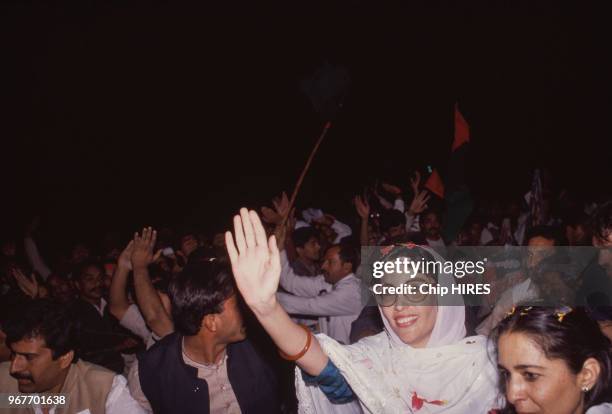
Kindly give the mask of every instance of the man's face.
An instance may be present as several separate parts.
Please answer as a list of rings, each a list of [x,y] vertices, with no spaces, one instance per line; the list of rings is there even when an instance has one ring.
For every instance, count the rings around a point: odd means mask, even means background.
[[[304,245],[303,247],[299,247],[296,249],[299,256],[308,260],[314,261],[318,261],[320,256],[320,251],[321,247],[316,237],[311,237]]]
[[[598,322],[603,334],[606,336],[612,341],[612,320],[608,320],[606,321],[600,321]]]
[[[612,277],[612,230],[605,239],[595,236],[593,236],[593,246],[600,248],[598,260],[599,265],[603,267],[607,272],[608,276]]]
[[[102,296],[102,288],[103,272],[96,266],[89,266],[84,269],[83,275],[77,282],[77,286],[79,293],[84,299],[98,301]]]
[[[51,297],[63,303],[68,303],[74,296],[74,292],[70,284],[64,279],[55,275],[51,275],[47,281],[50,291]]]
[[[322,266],[322,270],[324,275],[325,281],[331,284],[335,284],[350,273],[352,271],[352,267],[350,263],[343,263],[339,255],[340,248],[339,246],[335,246],[328,249],[325,254]]]
[[[401,224],[398,224],[400,225],[390,227],[386,232],[386,235],[388,239],[392,239],[394,238],[405,234],[405,226]]]
[[[424,216],[421,225],[424,234],[425,234],[426,238],[432,240],[436,240],[440,238],[440,222],[436,213],[429,213]]]
[[[53,360],[51,349],[47,348],[44,339],[39,336],[34,338],[25,338],[10,345],[11,354],[10,371],[10,375],[17,379],[19,391],[23,393],[40,393],[52,391],[58,392],[68,370],[73,357],[72,351],[65,355]]]
[[[566,237],[570,246],[580,245],[584,245],[588,240],[584,227],[580,223],[574,227],[570,225],[566,225],[565,229]]]
[[[180,245],[180,249],[182,253],[186,256],[189,256],[193,251],[197,249],[198,245],[198,241],[194,235],[186,235],[181,238]]]
[[[554,252],[553,247],[556,241],[539,236],[535,236],[528,240],[528,247],[527,268],[532,269],[536,267],[542,260],[549,256]]]
[[[71,255],[71,262],[76,264],[81,263],[88,258],[90,254],[89,249],[85,246],[81,244],[77,244],[73,249]]]
[[[315,222],[317,221],[313,222],[314,227],[318,232],[323,239],[328,241],[329,243],[333,243],[333,242],[337,236],[336,232],[331,228],[331,226],[324,222]]]
[[[242,341],[246,338],[246,329],[243,322],[242,314],[238,305],[237,296],[234,294],[222,304],[223,309],[222,312],[216,315],[216,319],[217,333],[219,337],[223,342],[230,343]]]

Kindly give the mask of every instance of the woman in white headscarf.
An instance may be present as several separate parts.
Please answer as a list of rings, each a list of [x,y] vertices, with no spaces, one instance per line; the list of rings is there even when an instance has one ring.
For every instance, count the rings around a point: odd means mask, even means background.
[[[442,413],[473,414],[486,413],[499,405],[497,386],[497,373],[486,348],[487,340],[483,337],[465,337],[465,309],[461,303],[453,303],[459,306],[437,306],[435,295],[419,306],[407,306],[396,296],[392,303],[383,297],[380,308],[386,328],[383,333],[364,339],[353,345],[343,345],[324,335],[312,336],[309,331],[295,324],[277,302],[275,297],[280,275],[280,258],[274,235],[268,241],[256,212],[242,209],[234,219],[235,241],[230,232],[226,233],[226,243],[237,285],[245,300],[286,359],[295,360],[305,375],[297,375],[296,384],[300,413],[341,413],[356,412],[359,408],[368,413]],[[448,286],[453,283],[451,275],[438,275],[437,283]],[[417,283],[425,275],[418,275],[411,283]]]

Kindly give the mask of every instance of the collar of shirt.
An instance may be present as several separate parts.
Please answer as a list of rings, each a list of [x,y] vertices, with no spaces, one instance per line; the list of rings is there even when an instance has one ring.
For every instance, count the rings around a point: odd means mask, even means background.
[[[198,377],[205,377],[215,373],[219,372],[219,370],[225,366],[227,359],[227,352],[223,350],[223,355],[221,359],[218,363],[213,363],[209,364],[203,363],[198,362],[192,359],[187,355],[184,344],[184,338],[182,344],[182,355],[184,360],[186,364],[194,367],[198,369]]]
[[[336,289],[338,286],[344,284],[352,282],[355,279],[359,280],[355,275],[354,273],[350,273],[341,279],[333,285],[332,286],[332,290]]]
[[[93,304],[92,305],[98,312],[102,317],[104,315],[104,311],[107,305],[107,303],[104,298],[101,298],[100,303],[100,307],[97,306]]]

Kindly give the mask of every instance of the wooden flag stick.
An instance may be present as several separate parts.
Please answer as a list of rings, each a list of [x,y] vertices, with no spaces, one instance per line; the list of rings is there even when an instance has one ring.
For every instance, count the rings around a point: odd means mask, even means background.
[[[286,222],[295,202],[298,193],[300,189],[306,174],[319,147],[331,126],[331,121],[327,121],[325,125],[322,132],[314,146],[306,163],[297,182],[290,199],[289,203],[289,207],[283,218],[282,223],[283,227]]]

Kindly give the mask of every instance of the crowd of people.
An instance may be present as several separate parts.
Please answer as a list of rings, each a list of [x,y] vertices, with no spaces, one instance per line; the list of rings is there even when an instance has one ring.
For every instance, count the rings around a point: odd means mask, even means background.
[[[206,238],[194,231],[176,232],[145,227],[123,245],[100,243],[103,247],[77,243],[62,259],[50,264],[38,244],[36,226],[31,224],[20,237],[3,239],[0,275],[0,393],[64,393],[70,396],[66,406],[13,407],[9,412],[64,413],[246,413],[520,413],[591,414],[612,413],[612,200],[587,201],[543,186],[526,197],[508,202],[481,200],[461,211],[425,187],[417,173],[406,190],[385,182],[354,197],[355,215],[342,220],[317,208],[293,209],[284,193],[258,212],[244,208],[234,217],[233,228]],[[526,273],[488,275],[497,293],[492,300],[475,303],[467,297],[452,306],[440,305],[435,295],[425,296],[419,304],[408,303],[399,296],[367,300],[369,278],[361,255],[366,246],[375,246],[380,259],[406,258],[417,261],[424,256],[440,261],[453,255],[455,247],[573,247],[590,249],[596,253],[567,278],[568,286],[545,285],[553,279],[533,276],[552,272],[545,255],[530,254]],[[451,273],[426,272],[418,276],[423,280],[448,285],[460,283]],[[533,294],[549,294],[551,288],[558,303],[534,304]]]

